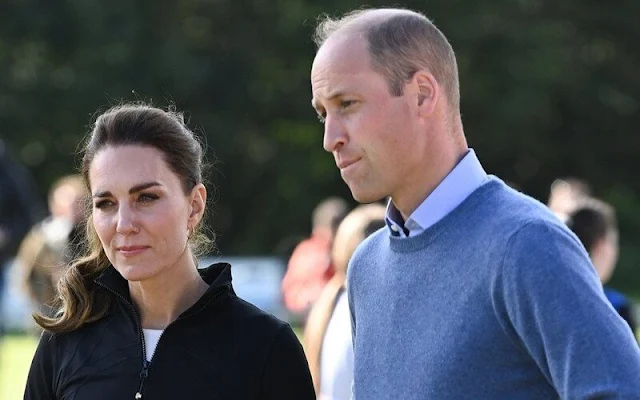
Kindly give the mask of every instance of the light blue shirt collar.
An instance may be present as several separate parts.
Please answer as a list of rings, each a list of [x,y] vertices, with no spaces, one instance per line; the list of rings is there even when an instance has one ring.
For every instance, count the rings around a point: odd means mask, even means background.
[[[400,213],[390,199],[387,206],[385,222],[393,234],[403,237],[409,237],[414,236],[429,228],[447,215],[459,205],[488,178],[473,149],[470,149],[464,157],[435,189],[416,209],[404,224]]]

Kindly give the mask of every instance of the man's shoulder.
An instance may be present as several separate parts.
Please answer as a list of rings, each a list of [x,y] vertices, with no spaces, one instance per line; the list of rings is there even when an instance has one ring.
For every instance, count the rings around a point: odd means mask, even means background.
[[[535,226],[541,225],[546,226],[553,226],[562,229],[564,225],[543,203],[525,194],[508,187],[496,178],[488,184],[493,186],[493,190],[487,190],[482,203],[482,213],[488,226],[496,226],[503,232],[510,236],[513,234],[530,225]]]
[[[389,250],[388,241],[388,228],[384,226],[363,240],[356,248],[350,259],[347,272],[349,276],[355,275],[358,270],[365,266],[370,273],[371,271],[371,266],[378,261],[382,259],[381,255]]]
[[[375,250],[376,252],[384,249],[384,245],[387,241],[389,234],[388,229],[385,225],[364,239],[357,247],[352,256],[352,260],[355,260],[363,258],[367,258],[373,255]]]

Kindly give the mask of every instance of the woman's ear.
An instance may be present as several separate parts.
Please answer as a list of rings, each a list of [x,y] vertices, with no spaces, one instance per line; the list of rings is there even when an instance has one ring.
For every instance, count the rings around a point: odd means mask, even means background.
[[[202,183],[195,185],[192,190],[190,196],[190,208],[189,221],[188,226],[195,227],[199,223],[203,216],[205,211],[207,194],[206,188]]]

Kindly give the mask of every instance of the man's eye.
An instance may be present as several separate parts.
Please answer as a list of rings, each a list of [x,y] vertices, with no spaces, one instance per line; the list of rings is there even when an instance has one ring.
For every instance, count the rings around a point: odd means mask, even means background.
[[[343,110],[344,109],[348,108],[354,104],[355,104],[355,101],[351,100],[343,100],[345,101],[341,101],[340,106]]]
[[[325,114],[317,114],[317,117],[320,122],[320,123],[324,124],[326,119]]]

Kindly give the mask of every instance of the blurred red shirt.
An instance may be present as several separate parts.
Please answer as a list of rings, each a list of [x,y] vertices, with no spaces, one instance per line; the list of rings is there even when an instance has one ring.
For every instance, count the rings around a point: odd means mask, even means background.
[[[287,271],[282,283],[284,302],[288,310],[294,313],[302,313],[308,310],[317,299],[326,283],[334,274],[334,269],[331,260],[331,240],[323,235],[314,235],[302,241],[296,246],[288,263]]]

